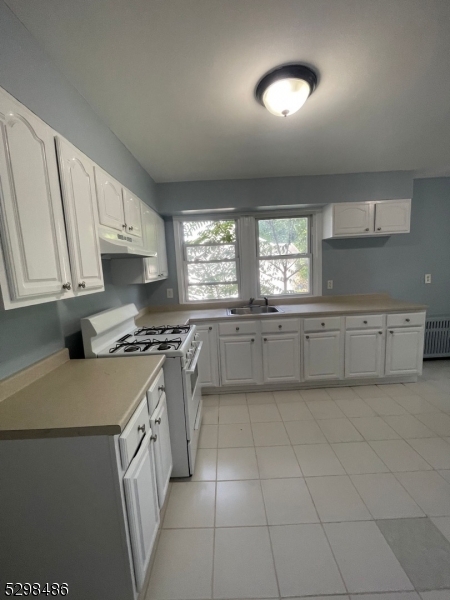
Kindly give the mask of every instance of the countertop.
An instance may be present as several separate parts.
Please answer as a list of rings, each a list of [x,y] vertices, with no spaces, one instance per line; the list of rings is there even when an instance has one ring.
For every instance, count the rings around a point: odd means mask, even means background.
[[[290,304],[271,302],[269,303],[284,312],[276,313],[238,316],[234,315],[228,315],[226,308],[204,308],[198,309],[184,306],[179,310],[154,310],[150,309],[137,320],[137,325],[144,326],[168,324],[183,324],[189,322],[236,320],[261,318],[265,319],[289,317],[295,316],[302,317],[333,315],[360,314],[425,311],[427,306],[394,299],[386,294],[368,294],[366,295],[336,296],[325,296],[310,298],[301,302]],[[234,301],[229,305],[236,306],[236,302]]]
[[[97,435],[115,435],[121,433],[164,363],[165,356],[154,356],[136,357],[131,358],[109,358],[85,360],[70,360],[24,388],[0,402],[0,439],[46,438]]]

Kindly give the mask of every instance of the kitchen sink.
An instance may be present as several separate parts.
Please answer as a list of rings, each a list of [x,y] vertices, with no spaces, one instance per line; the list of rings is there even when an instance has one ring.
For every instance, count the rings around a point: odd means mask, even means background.
[[[250,306],[227,309],[229,315],[237,316],[258,314],[262,314],[279,313],[284,312],[279,309],[273,306],[266,306],[252,305]]]

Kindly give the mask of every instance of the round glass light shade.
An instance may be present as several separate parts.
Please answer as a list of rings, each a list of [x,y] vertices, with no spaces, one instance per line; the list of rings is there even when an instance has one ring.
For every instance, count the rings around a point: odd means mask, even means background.
[[[286,78],[277,80],[267,87],[262,96],[262,101],[264,105],[273,115],[283,117],[290,116],[299,110],[307,100],[311,92],[311,87],[309,83],[303,79],[293,78]]]

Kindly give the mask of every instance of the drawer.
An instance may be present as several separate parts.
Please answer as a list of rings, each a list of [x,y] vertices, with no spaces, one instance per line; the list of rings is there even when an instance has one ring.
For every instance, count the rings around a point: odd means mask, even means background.
[[[222,323],[219,324],[219,335],[232,335],[249,334],[253,334],[257,332],[257,321],[248,321],[244,320],[242,321],[238,321]]]
[[[261,325],[261,329],[262,333],[272,333],[295,332],[299,332],[299,319],[271,319],[269,320],[262,320]]]
[[[361,329],[382,328],[383,326],[384,315],[368,315],[354,316],[346,317],[346,329]]]
[[[147,404],[147,398],[144,397],[119,438],[119,445],[123,470],[126,470],[131,462],[139,447],[142,440],[150,428],[149,414]]]
[[[147,392],[148,407],[149,413],[151,416],[157,407],[160,399],[165,390],[164,383],[164,372],[162,368]]]
[[[387,326],[390,327],[415,326],[425,326],[425,319],[426,315],[424,311],[419,313],[406,313],[392,314],[388,315],[387,320]]]
[[[309,318],[304,320],[304,332],[339,330],[341,326],[341,317],[324,317],[322,318]]]

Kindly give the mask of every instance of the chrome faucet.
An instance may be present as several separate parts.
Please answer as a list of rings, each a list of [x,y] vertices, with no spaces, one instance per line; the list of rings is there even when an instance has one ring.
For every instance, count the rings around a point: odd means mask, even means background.
[[[263,297],[265,301],[265,305],[266,307],[269,306],[269,302],[267,297],[263,296],[265,297]]]
[[[247,306],[252,306],[254,302],[255,298],[251,297],[249,301],[249,305]]]

